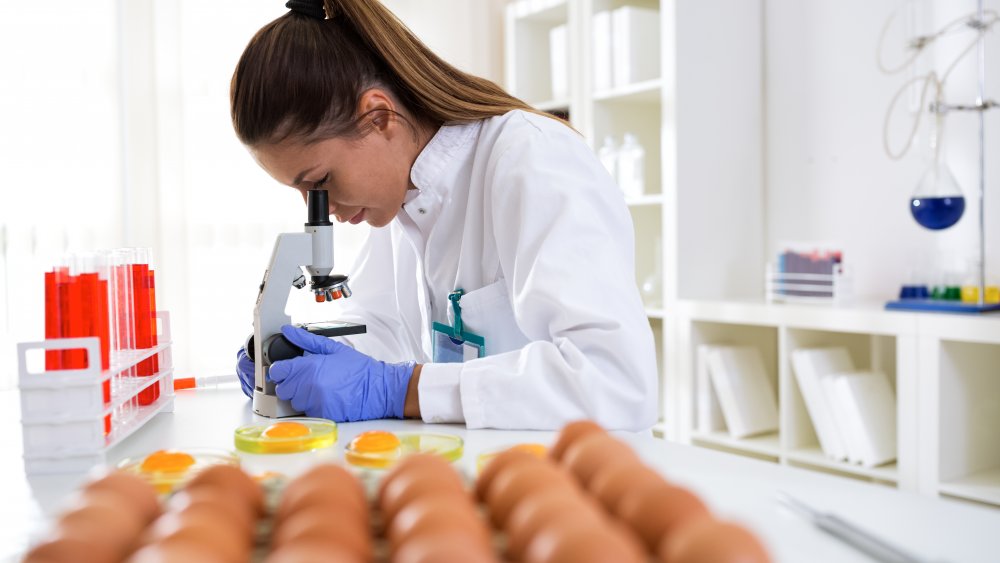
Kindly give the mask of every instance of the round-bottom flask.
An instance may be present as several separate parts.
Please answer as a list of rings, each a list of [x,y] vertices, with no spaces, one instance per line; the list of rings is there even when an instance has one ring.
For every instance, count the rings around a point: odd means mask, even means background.
[[[931,147],[934,157],[933,161],[919,181],[917,188],[910,200],[910,210],[916,222],[927,229],[938,230],[949,228],[958,222],[964,213],[966,204],[963,192],[946,162],[940,145],[943,122],[943,117],[938,113],[935,133],[931,139]]]

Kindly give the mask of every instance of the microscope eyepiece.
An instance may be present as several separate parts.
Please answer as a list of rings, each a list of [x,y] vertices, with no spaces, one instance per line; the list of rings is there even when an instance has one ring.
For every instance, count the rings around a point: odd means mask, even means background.
[[[332,226],[329,215],[329,198],[327,190],[317,189],[307,190],[307,221],[304,226]]]

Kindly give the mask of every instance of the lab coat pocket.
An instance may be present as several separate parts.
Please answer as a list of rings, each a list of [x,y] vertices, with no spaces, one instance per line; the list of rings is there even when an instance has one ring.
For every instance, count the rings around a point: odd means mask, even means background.
[[[521,348],[530,341],[519,328],[516,322],[510,297],[504,279],[464,294],[459,302],[461,307],[464,330],[484,336],[486,355],[494,355]],[[449,324],[454,325],[454,311],[449,307]]]

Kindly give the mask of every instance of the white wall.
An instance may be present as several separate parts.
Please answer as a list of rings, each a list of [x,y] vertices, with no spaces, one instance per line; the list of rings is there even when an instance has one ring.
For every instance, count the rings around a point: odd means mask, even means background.
[[[978,131],[974,115],[954,114],[947,119],[945,145],[950,164],[969,201],[964,218],[954,227],[936,234],[919,226],[909,214],[909,199],[925,167],[926,133],[902,161],[891,161],[882,150],[882,120],[892,96],[908,75],[883,76],[875,64],[876,43],[884,21],[901,1],[834,0],[805,2],[798,0],[767,0],[765,4],[766,170],[767,255],[773,255],[778,240],[838,240],[846,250],[845,260],[855,269],[858,292],[880,298],[893,296],[912,268],[923,262],[940,267],[964,266],[964,257],[977,255]],[[987,263],[995,275],[1000,272],[1000,109],[987,112]],[[935,28],[975,8],[974,0],[915,0],[926,12],[928,28]],[[972,103],[975,98],[974,54],[951,77],[946,95],[950,103]],[[996,30],[987,39],[987,98],[1000,100],[1000,39]],[[973,36],[968,32],[941,41],[938,67]],[[897,147],[909,123],[899,119],[892,130]],[[986,0],[987,8],[1000,10],[999,0]],[[941,253],[950,258],[934,260]]]
[[[436,53],[461,70],[501,83],[503,79],[502,43],[503,39],[503,12],[504,0],[384,0],[384,4],[392,10],[412,31]]]

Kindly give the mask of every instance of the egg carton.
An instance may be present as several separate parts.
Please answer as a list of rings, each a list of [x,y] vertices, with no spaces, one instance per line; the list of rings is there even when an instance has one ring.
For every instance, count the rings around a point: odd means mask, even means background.
[[[18,343],[20,406],[25,470],[28,475],[82,472],[106,462],[108,451],[144,425],[159,412],[172,412],[174,395],[169,313],[160,310],[155,316],[160,322],[159,332],[162,343],[151,349],[113,351],[109,369],[101,371],[100,340],[96,337],[64,338]],[[43,358],[47,351],[78,350],[86,351],[87,365],[82,369],[33,371],[28,352],[40,353]],[[141,377],[129,374],[130,368],[153,356],[158,357],[159,371],[153,375]],[[154,385],[159,385],[159,396],[147,406],[138,404],[138,395]],[[105,402],[103,388],[110,383],[110,401]],[[106,418],[110,416],[110,432],[106,432]]]

